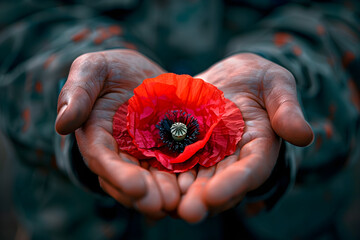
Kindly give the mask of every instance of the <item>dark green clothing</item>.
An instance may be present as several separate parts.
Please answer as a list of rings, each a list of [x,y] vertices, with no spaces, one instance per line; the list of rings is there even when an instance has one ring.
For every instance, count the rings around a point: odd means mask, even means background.
[[[15,189],[15,197],[19,218],[35,239],[184,239],[225,239],[246,234],[266,239],[315,238],[330,237],[351,238],[343,218],[353,204],[353,200],[359,197],[359,183],[354,180],[360,172],[354,167],[359,158],[360,104],[360,80],[359,47],[360,29],[357,2],[335,3],[317,3],[313,1],[280,1],[156,0],[117,0],[98,1],[82,0],[57,2],[15,1],[0,3],[0,56],[0,121],[2,129],[12,142],[18,159]],[[228,55],[240,52],[253,52],[282,65],[294,74],[297,83],[299,100],[316,136],[314,143],[307,148],[298,148],[286,143],[284,157],[271,175],[271,187],[264,187],[253,193],[237,208],[193,226],[178,220],[166,219],[154,225],[150,224],[138,214],[121,206],[111,199],[91,193],[94,188],[73,156],[74,136],[60,136],[55,133],[54,125],[58,95],[67,77],[70,65],[75,58],[84,53],[117,48],[127,48],[136,49],[157,62],[170,72],[196,74]],[[255,217],[249,217],[259,209],[270,210]]]

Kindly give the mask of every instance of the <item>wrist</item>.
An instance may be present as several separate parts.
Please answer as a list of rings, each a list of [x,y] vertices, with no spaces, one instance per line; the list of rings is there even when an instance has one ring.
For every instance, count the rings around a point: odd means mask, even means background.
[[[283,140],[281,146],[279,153],[278,159],[273,169],[271,174],[267,180],[258,188],[248,193],[245,198],[247,203],[260,202],[265,202],[265,209],[269,210],[273,208],[292,186],[295,180],[295,170],[296,168],[295,163],[294,156],[290,148],[290,144]]]

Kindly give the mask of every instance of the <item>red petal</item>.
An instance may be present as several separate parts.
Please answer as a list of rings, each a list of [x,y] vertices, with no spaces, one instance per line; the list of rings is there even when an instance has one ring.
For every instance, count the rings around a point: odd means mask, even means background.
[[[214,128],[217,126],[218,122],[216,123],[214,123],[206,133],[205,137],[202,139],[186,147],[185,146],[184,152],[180,154],[175,158],[170,160],[170,163],[181,163],[185,161],[195,154],[198,150],[203,148],[208,141],[212,133]]]
[[[130,136],[126,127],[127,124],[126,119],[128,107],[128,102],[126,102],[119,107],[113,118],[113,136],[118,144],[120,150],[126,151],[127,152],[131,155],[139,159],[143,159],[148,157],[143,155],[141,151],[139,151],[135,144],[134,145],[133,140],[131,136]]]
[[[194,167],[198,163],[203,166],[209,167],[214,165],[236,151],[236,147],[243,135],[245,124],[240,110],[234,103],[227,99],[226,100],[225,113],[222,117],[221,121],[215,127],[210,138],[205,147],[196,152],[196,154],[184,162],[180,163],[171,163],[173,158],[170,153],[166,153],[166,149],[152,149],[152,152],[156,158],[149,160],[150,165],[164,171],[173,172],[177,173],[186,171]]]
[[[193,168],[198,163],[205,167],[211,167],[236,151],[236,146],[240,141],[244,132],[245,124],[239,108],[234,103],[227,99],[226,100],[225,113],[220,121],[213,130],[210,138],[205,147],[199,150],[196,154],[186,161],[181,163],[169,163],[173,160],[168,161],[161,159],[168,156],[162,153],[161,149],[155,150],[153,152],[157,159],[153,158],[149,160],[150,165],[164,171],[177,173],[186,171]]]
[[[146,79],[142,85],[135,89],[135,96],[119,108],[114,117],[113,128],[113,134],[119,146],[119,148],[140,159],[147,159],[150,165],[164,171],[173,172],[183,172],[192,168],[198,163],[203,166],[208,167],[213,165],[235,152],[236,146],[241,139],[244,129],[244,122],[240,111],[236,105],[229,100],[224,98],[222,92],[210,84],[206,83],[200,79],[194,79],[188,75],[163,74],[156,78],[150,79]],[[167,147],[160,142],[158,131],[155,126],[164,116],[168,110],[183,110],[197,118],[200,128],[201,133],[198,141],[193,144],[186,147],[183,153],[180,154],[169,151]]]
[[[154,158],[147,160],[151,166],[163,171],[174,173],[178,173],[187,171],[191,169],[198,163],[199,159],[196,157],[192,157],[192,158],[182,163],[174,164],[171,165],[171,169],[166,168],[155,158]]]
[[[213,129],[220,120],[225,111],[225,99],[222,92],[214,86],[199,79],[195,79],[188,75],[178,75],[170,73],[166,73],[154,78],[147,79],[138,87],[134,91],[134,95],[129,101],[129,112],[127,117],[129,134],[133,137],[135,143],[144,154],[149,157],[156,157],[166,168],[170,163],[178,163],[186,161],[205,145],[209,138]],[[158,130],[155,126],[164,116],[166,112],[173,110],[183,110],[197,118],[200,126],[200,135],[197,142],[186,147],[184,152],[175,157],[164,153],[163,149],[159,150],[163,145],[159,138],[159,134]]]
[[[241,113],[238,107],[234,103],[227,99],[226,101],[225,113],[219,123],[214,129],[212,133],[211,137],[202,151],[196,154],[200,159],[199,164],[203,166],[208,167],[212,166],[226,157],[232,154],[236,151],[236,147],[238,143],[241,139],[244,131],[245,124]]]

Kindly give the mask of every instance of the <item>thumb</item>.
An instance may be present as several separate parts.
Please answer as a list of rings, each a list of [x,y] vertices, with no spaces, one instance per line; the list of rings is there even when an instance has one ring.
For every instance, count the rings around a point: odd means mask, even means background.
[[[281,71],[275,70],[268,70],[263,80],[268,83],[269,87],[265,90],[264,99],[266,108],[268,112],[272,127],[279,136],[292,144],[299,146],[307,146],[313,141],[314,135],[309,123],[305,119],[299,103],[297,99],[296,86],[295,81],[291,73],[281,67]]]
[[[75,131],[78,128],[86,121],[99,94],[103,86],[107,73],[106,61],[102,55],[97,53],[88,53],[77,58],[73,63],[70,69],[68,79],[61,91],[58,100],[58,106],[57,110],[58,114],[56,119],[55,126],[56,131],[60,134],[68,134]]]
[[[287,141],[295,145],[303,147],[308,145],[312,142],[314,137],[313,132],[310,126],[305,119],[300,108],[297,103],[291,102],[282,102],[279,106],[272,118],[271,123],[273,128],[278,135]]]

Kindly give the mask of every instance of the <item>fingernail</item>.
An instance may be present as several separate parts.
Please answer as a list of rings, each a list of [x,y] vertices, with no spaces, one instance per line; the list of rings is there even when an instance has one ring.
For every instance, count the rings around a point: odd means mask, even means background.
[[[55,128],[58,133],[61,134],[61,125],[58,125],[59,120],[61,119],[64,113],[67,108],[67,105],[63,105],[60,109],[57,115],[55,122]]]
[[[57,115],[57,117],[56,121],[58,121],[60,119],[67,108],[67,104],[66,104],[62,106],[59,111]]]
[[[63,114],[65,111],[67,107],[67,104],[63,105],[60,109],[58,113],[58,118],[60,118]]]

